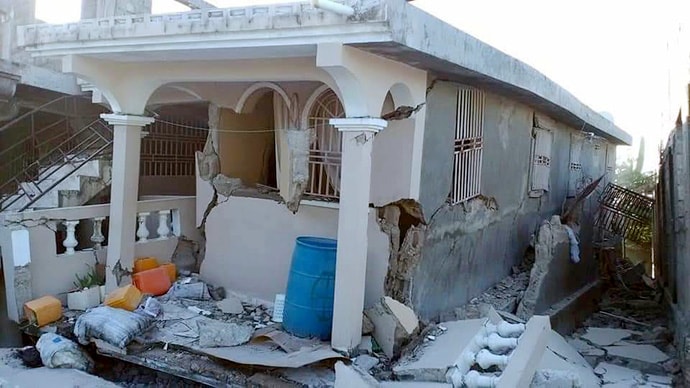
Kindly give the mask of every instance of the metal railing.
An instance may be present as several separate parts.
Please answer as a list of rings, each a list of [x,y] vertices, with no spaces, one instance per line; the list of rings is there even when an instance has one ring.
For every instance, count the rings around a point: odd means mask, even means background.
[[[90,161],[100,156],[105,156],[112,150],[113,138],[112,130],[102,119],[96,119],[65,139],[51,150],[27,165],[20,171],[0,185],[0,192],[12,192],[0,199],[0,211],[5,210],[21,200],[25,200],[17,210],[23,211],[30,207],[70,176],[70,173],[55,178],[56,174],[65,166],[73,165],[72,171],[76,171]],[[26,183],[32,186],[30,190],[22,183]]]
[[[78,122],[92,122],[97,116],[85,116],[80,114],[83,106],[92,104],[88,98],[83,96],[61,96],[39,106],[0,126],[0,159],[0,195],[9,195],[19,189],[18,185],[7,182],[15,182],[13,178],[22,172],[27,173],[26,168],[53,151],[59,144],[64,148],[63,142],[84,126]],[[37,178],[38,171],[28,171],[33,178]]]

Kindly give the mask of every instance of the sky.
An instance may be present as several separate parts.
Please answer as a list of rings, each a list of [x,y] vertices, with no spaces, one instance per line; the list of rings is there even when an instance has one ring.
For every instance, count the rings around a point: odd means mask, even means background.
[[[645,170],[655,170],[658,162],[658,146],[666,140],[681,103],[679,95],[687,85],[689,44],[678,37],[689,27],[681,24],[681,16],[690,14],[690,1],[675,0],[642,1],[636,0],[414,0],[413,4],[462,30],[534,67],[562,86],[596,111],[605,112],[620,127],[634,136],[634,147],[619,147],[619,161],[636,154],[640,139],[644,136],[646,144]],[[80,0],[37,0],[37,18],[52,23],[64,23],[79,20]],[[153,13],[178,12],[188,9],[173,0],[153,0]],[[291,2],[283,0],[208,0],[219,7],[252,4]]]

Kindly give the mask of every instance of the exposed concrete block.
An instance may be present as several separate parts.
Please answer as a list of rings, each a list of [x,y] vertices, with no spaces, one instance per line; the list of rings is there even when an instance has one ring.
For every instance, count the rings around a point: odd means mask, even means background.
[[[355,366],[348,366],[343,363],[344,362],[338,361],[335,366],[336,379],[335,380],[335,388],[349,388],[356,387],[361,388],[374,387],[379,387],[379,382],[367,373]]]
[[[374,325],[372,321],[365,315],[367,314],[363,314],[362,319],[362,334],[364,335],[373,333],[374,329]]]
[[[399,353],[401,348],[409,337],[417,331],[419,324],[416,314],[410,308],[395,300],[389,297],[383,297],[381,301],[365,312],[366,316],[370,319],[374,326],[374,330],[373,335],[377,342],[388,357],[393,357]]]
[[[483,328],[488,319],[474,319],[461,321],[447,322],[439,324],[447,329],[444,333],[436,337],[436,340],[427,342],[413,354],[407,355],[393,367],[394,374],[399,378],[405,380],[446,382],[446,374],[449,368],[453,366],[467,348],[474,345],[474,338]]]

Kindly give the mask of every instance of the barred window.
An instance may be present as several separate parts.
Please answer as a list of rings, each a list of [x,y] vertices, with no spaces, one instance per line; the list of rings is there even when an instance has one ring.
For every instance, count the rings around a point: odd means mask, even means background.
[[[468,88],[462,88],[458,90],[454,150],[452,186],[449,200],[454,204],[466,201],[480,195],[483,140],[483,126],[485,99],[484,93],[480,90]]]
[[[311,144],[309,161],[310,183],[305,193],[315,196],[333,199],[339,199],[341,163],[342,136],[340,132],[333,126],[328,123],[331,118],[340,118],[345,117],[344,109],[338,97],[332,90],[328,89],[319,95],[309,111],[308,126],[315,130],[316,140]]]
[[[530,174],[530,189],[529,196],[534,198],[542,196],[546,192],[550,190],[550,185],[549,181],[551,162],[551,151],[553,139],[553,135],[551,131],[547,129],[539,128],[533,128],[532,147],[532,164]]]

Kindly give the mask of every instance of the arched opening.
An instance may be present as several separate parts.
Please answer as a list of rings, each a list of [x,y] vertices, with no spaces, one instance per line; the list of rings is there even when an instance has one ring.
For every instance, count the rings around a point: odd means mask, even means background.
[[[314,130],[315,138],[310,147],[309,157],[310,182],[305,194],[323,198],[339,199],[340,187],[342,137],[338,129],[329,123],[330,119],[345,117],[344,107],[335,92],[331,89],[326,87],[316,91],[315,96],[306,108],[307,112],[306,123],[307,127]]]

